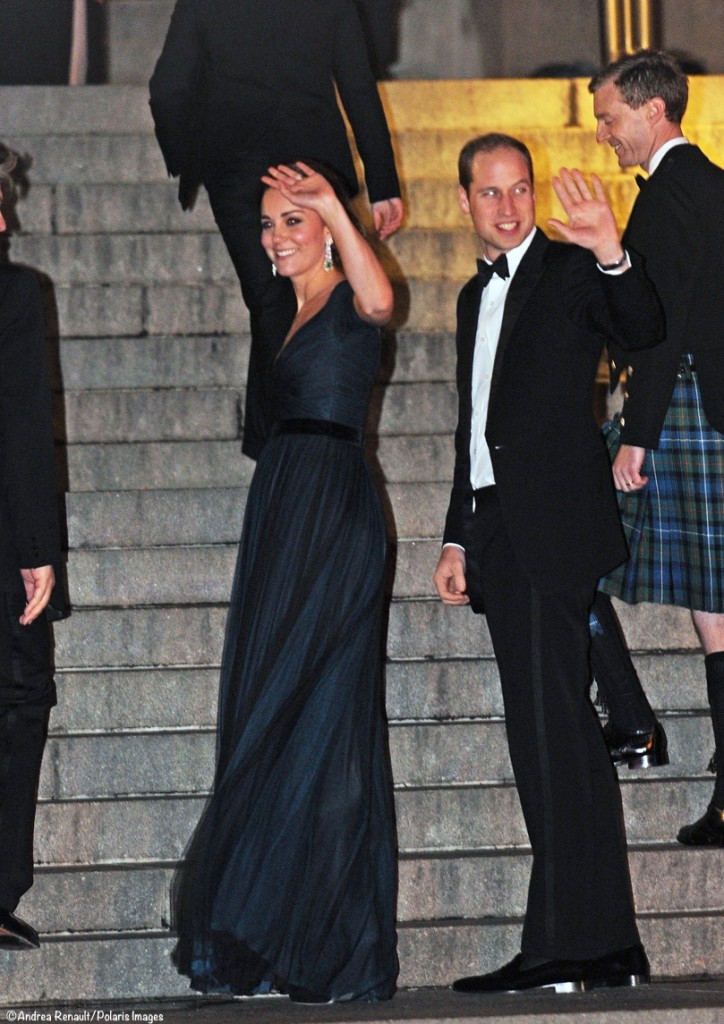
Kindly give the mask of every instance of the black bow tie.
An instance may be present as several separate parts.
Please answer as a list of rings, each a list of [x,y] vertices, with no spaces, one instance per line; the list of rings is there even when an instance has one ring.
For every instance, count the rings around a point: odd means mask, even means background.
[[[649,179],[640,174],[636,174],[635,177],[636,182],[639,189],[643,189],[647,184]]]
[[[478,268],[478,275],[482,283],[482,287],[485,288],[492,278],[493,274],[497,274],[501,279],[505,279],[510,276],[508,266],[506,253],[501,253],[492,264],[483,260],[477,260]]]

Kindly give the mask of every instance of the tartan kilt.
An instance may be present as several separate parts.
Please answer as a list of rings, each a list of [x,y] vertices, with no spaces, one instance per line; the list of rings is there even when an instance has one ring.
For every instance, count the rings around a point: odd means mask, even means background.
[[[643,472],[649,479],[647,486],[640,491],[631,493],[617,492],[620,513],[630,552],[629,560],[600,580],[599,589],[628,603],[648,602],[716,613],[724,613],[724,436],[709,425],[705,417],[695,371],[683,361],[663,427],[658,450],[646,450]],[[614,458],[620,443],[620,427],[617,416],[603,427],[610,456]]]

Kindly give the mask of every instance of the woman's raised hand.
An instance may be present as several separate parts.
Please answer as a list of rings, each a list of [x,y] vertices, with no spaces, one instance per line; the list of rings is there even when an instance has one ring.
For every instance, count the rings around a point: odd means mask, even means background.
[[[268,168],[268,173],[261,178],[262,182],[269,187],[278,189],[285,197],[291,199],[301,207],[315,210],[324,220],[324,212],[329,209],[330,202],[335,204],[338,200],[331,185],[324,176],[301,161],[290,165],[282,164]]]

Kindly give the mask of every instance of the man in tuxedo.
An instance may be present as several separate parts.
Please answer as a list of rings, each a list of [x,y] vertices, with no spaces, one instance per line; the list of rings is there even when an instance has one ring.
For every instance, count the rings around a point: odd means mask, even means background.
[[[192,205],[199,182],[205,185],[216,221],[235,267],[250,315],[251,343],[242,450],[256,459],[271,429],[270,378],[273,363],[297,310],[290,281],[272,276],[272,267],[260,244],[260,177],[272,165],[311,157],[338,172],[352,196],[358,191],[357,176],[334,86],[351,125],[365,169],[365,179],[376,231],[383,241],[401,225],[403,210],[390,136],[354,0],[177,0],[164,46],[150,83],[150,101],[157,135],[170,175],[180,175],[179,198],[184,209]]]
[[[520,953],[501,970],[455,981],[454,989],[465,992],[519,991],[550,986],[562,991],[647,982],[650,971],[635,923],[617,781],[588,692],[588,613],[598,577],[627,557],[607,457],[593,414],[593,389],[600,353],[609,336],[628,347],[655,344],[664,329],[656,295],[636,262],[623,250],[613,215],[597,178],[591,190],[579,172],[562,171],[554,186],[570,222],[550,221],[571,245],[551,241],[536,227],[532,160],[523,142],[493,133],[468,142],[459,158],[459,199],[483,245],[484,260],[459,295],[457,311],[457,378],[459,405],[454,479],[435,584],[443,603],[485,613],[501,679],[510,756],[533,853],[533,864]]]
[[[716,747],[716,781],[712,799],[703,817],[679,830],[678,841],[688,845],[724,845],[724,285],[721,252],[724,235],[724,172],[684,137],[681,125],[688,101],[688,80],[670,54],[645,49],[609,65],[591,80],[598,142],[612,147],[622,168],[640,165],[650,177],[639,178],[640,190],[625,231],[624,244],[641,255],[660,297],[666,320],[666,340],[654,350],[624,356],[610,345],[612,388],[627,369],[624,407],[615,429],[620,435],[620,447],[612,464],[631,553],[630,559],[601,583],[602,590],[631,603],[644,601],[689,608],[705,657],[706,680]],[[609,665],[623,666],[628,655],[618,629],[603,629],[594,634],[592,649],[605,671],[595,671],[615,725],[612,753],[625,761],[649,744],[655,751],[657,728],[634,669],[610,670]]]
[[[45,741],[49,708],[56,702],[51,665],[49,627],[45,611],[51,599],[60,552],[50,395],[46,365],[43,303],[37,281],[28,270],[0,263],[0,948],[19,949],[37,948],[39,941],[35,929],[13,914],[22,896],[33,883],[33,834],[37,787]],[[11,188],[10,170],[15,158],[6,152],[0,167],[0,204]],[[5,230],[5,221],[0,210],[0,232]]]

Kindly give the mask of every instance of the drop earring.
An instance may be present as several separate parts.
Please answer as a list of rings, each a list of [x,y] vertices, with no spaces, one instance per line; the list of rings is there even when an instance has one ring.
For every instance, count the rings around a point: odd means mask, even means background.
[[[334,266],[332,254],[332,243],[331,239],[327,239],[325,246],[323,268],[326,272],[330,272]]]
[[[272,261],[271,263],[272,273],[275,278],[277,275],[277,268],[276,264]]]

